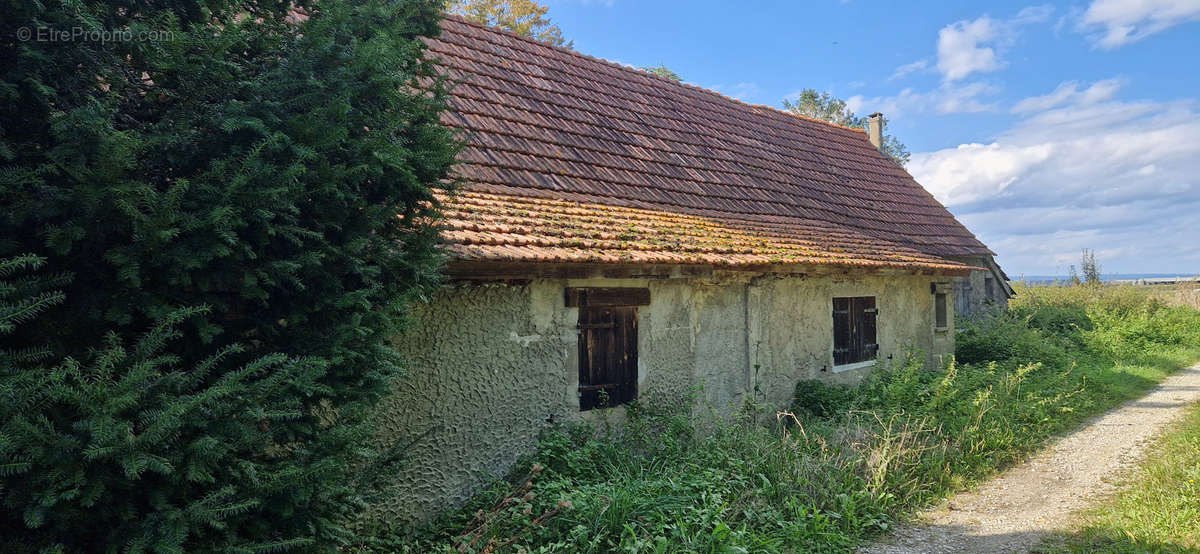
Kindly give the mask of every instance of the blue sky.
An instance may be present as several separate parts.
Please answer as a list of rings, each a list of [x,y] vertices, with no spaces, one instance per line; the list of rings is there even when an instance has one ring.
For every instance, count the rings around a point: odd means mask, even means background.
[[[1010,276],[1065,273],[1083,248],[1094,248],[1106,273],[1174,272],[1200,274],[1200,0],[1086,0],[1075,3],[880,2],[824,0],[796,2],[544,0],[550,17],[581,52],[634,66],[666,64],[687,81],[753,103],[775,106],[800,89],[816,88],[846,99],[861,114],[882,110],[890,118],[890,130],[915,153],[907,169],[995,251]]]

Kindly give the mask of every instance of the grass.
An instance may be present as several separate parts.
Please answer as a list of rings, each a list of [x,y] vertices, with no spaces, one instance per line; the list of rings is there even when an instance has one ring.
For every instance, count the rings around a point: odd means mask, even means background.
[[[1159,439],[1147,461],[1130,479],[1123,491],[1110,501],[1086,516],[1086,522],[1078,532],[1049,539],[1039,550],[1046,553],[1068,552],[1073,553],[1167,553],[1200,552],[1200,407],[1195,407],[1179,426]]]
[[[959,325],[957,361],[936,370],[923,369],[918,356],[870,375],[860,387],[848,388],[811,381],[799,383],[792,411],[775,414],[750,403],[733,419],[644,398],[627,409],[627,423],[619,430],[576,426],[557,429],[543,436],[538,452],[506,480],[425,528],[413,531],[379,527],[366,531],[358,552],[845,552],[931,502],[962,489],[1027,456],[1051,438],[1149,389],[1171,372],[1200,357],[1200,310],[1169,304],[1136,286],[1020,289],[1010,311]]]

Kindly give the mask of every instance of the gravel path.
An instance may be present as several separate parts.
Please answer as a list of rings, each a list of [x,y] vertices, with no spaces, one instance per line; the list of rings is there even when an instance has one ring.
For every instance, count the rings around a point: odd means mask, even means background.
[[[1200,401],[1200,364],[1170,376],[1146,396],[1129,402],[1091,422],[1043,450],[1032,459],[1003,473],[972,491],[954,496],[918,518],[918,524],[898,526],[890,535],[859,551],[866,554],[980,552],[995,553],[1027,552],[1049,532],[1068,527],[1074,513],[1114,490],[1113,479],[1140,460],[1150,439],[1184,414],[1188,406]]]

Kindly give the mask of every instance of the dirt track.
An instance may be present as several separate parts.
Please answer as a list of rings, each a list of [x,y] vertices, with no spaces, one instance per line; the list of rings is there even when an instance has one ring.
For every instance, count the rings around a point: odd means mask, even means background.
[[[917,524],[900,526],[888,536],[859,551],[871,554],[977,552],[997,553],[1027,552],[1050,532],[1068,526],[1074,513],[1113,492],[1112,480],[1140,460],[1150,439],[1184,415],[1188,406],[1200,400],[1200,364],[1174,374],[1144,397],[1130,402],[1092,421],[1048,447],[1029,461],[1013,468],[969,492],[954,496],[920,517]]]

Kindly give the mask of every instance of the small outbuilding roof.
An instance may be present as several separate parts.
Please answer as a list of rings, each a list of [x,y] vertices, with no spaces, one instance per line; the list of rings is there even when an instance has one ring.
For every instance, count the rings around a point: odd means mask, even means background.
[[[444,123],[463,130],[467,143],[456,171],[465,187],[444,201],[447,246],[457,261],[697,263],[730,266],[782,263],[959,270],[967,266],[944,258],[992,253],[904,170],[871,146],[864,132],[734,100],[720,94],[448,16],[439,37],[429,40],[430,51],[450,77],[463,80],[454,87]]]

